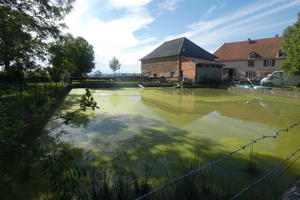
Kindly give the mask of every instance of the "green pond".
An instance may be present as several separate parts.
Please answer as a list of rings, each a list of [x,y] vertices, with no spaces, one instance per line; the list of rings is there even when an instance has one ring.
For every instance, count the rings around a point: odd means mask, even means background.
[[[181,175],[196,166],[191,165],[196,156],[200,164],[204,164],[209,161],[222,157],[227,153],[236,149],[256,138],[266,135],[274,135],[277,130],[286,128],[300,120],[300,100],[278,97],[233,94],[225,90],[207,89],[143,88],[126,88],[122,89],[95,89],[93,96],[101,109],[84,113],[68,124],[62,124],[55,121],[49,123],[46,128],[51,138],[58,143],[66,143],[94,154],[97,158],[98,164],[102,163],[117,162],[121,165],[129,160],[136,163],[151,163],[155,158],[159,158],[160,171],[156,177],[157,183],[161,183],[171,178]],[[300,146],[300,126],[282,134],[275,139],[267,138],[236,154],[213,168],[215,182],[237,184],[242,188],[267,172],[279,163],[283,161]],[[257,187],[265,189],[270,189],[276,195],[282,193],[294,180],[300,177],[300,162],[294,156],[290,162],[284,162],[283,166],[272,176],[268,182]],[[78,99],[85,93],[85,89],[73,89],[65,100],[60,109],[61,113],[78,109]],[[255,164],[257,171],[254,175],[247,171],[250,162]],[[122,158],[123,153],[126,153],[126,159]]]

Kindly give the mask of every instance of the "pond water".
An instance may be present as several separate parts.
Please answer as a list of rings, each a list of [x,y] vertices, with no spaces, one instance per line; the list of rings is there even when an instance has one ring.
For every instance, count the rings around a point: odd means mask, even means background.
[[[146,88],[125,88],[112,90],[95,90],[93,96],[101,109],[83,113],[69,124],[65,125],[55,122],[49,123],[47,127],[50,136],[57,142],[68,143],[93,153],[98,156],[100,161],[109,162],[117,159],[121,152],[125,152],[131,160],[138,162],[142,161],[150,163],[150,159],[158,155],[161,159],[161,168],[169,171],[169,176],[180,175],[191,166],[185,166],[197,155],[202,163],[219,158],[256,138],[266,135],[272,135],[279,129],[283,129],[300,120],[300,100],[275,97],[248,95],[235,95],[225,90],[205,89]],[[222,165],[218,165],[217,176],[225,180],[233,182],[243,180],[248,183],[255,180],[245,172],[249,158],[255,153],[255,162],[262,173],[266,172],[287,157],[300,146],[300,126],[279,136],[275,139],[268,138],[248,149],[242,151],[232,158],[225,161]],[[300,175],[300,162],[296,161],[288,169],[283,178],[278,179],[274,178],[271,180],[280,183],[278,187],[286,187]],[[78,109],[78,98],[85,93],[85,89],[73,89],[61,107],[60,112]]]

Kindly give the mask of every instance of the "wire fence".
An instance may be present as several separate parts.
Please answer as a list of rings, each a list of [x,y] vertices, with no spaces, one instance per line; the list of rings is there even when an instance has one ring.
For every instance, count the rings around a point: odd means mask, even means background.
[[[244,188],[238,193],[231,198],[230,200],[232,200],[236,199],[242,195],[247,191],[257,185],[261,182],[268,177],[282,166],[285,162],[290,160],[291,159],[299,152],[300,152],[300,148],[299,148],[294,152],[282,162],[277,165],[268,172],[259,178],[254,182],[250,184]]]
[[[199,168],[192,170],[189,172],[181,176],[176,177],[159,186],[155,188],[149,192],[135,199],[136,200],[142,200],[165,188],[170,185],[180,180],[202,171],[207,168],[215,165],[229,158],[235,154],[241,151],[246,149],[250,146],[255,144],[260,141],[270,138],[276,139],[279,135],[285,132],[287,132],[291,130],[300,125],[300,121],[297,122],[291,125],[286,129],[279,130],[277,131],[272,135],[265,136],[265,135],[255,139],[248,143],[242,146],[234,151],[228,153],[224,156],[218,159],[211,161]],[[299,149],[294,153],[296,154],[300,149]]]

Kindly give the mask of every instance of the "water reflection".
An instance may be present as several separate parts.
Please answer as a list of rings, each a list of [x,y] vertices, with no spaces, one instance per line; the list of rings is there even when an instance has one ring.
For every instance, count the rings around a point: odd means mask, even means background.
[[[100,106],[100,110],[82,114],[70,124],[56,127],[55,124],[49,124],[50,134],[59,142],[70,142],[80,147],[95,151],[110,152],[126,149],[141,153],[148,148],[144,142],[151,144],[152,153],[163,152],[167,149],[180,148],[167,142],[160,144],[160,140],[166,140],[165,135],[169,138],[181,138],[180,151],[188,157],[199,139],[208,139],[218,144],[223,151],[233,149],[256,137],[273,134],[276,129],[285,128],[300,118],[300,103],[296,101],[273,97],[241,96],[232,94],[224,90],[201,89],[183,90],[170,88],[164,89],[153,89],[96,90],[94,96]],[[284,138],[268,142],[268,145],[256,146],[262,152],[268,152],[274,155],[279,154],[283,156],[298,145],[299,137],[291,132]],[[84,92],[84,90],[72,90],[64,105],[64,110],[75,109],[75,97]],[[144,148],[138,148],[142,143]],[[151,136],[146,135],[151,132]]]
[[[300,102],[296,100],[273,97],[244,95],[235,95],[223,90],[199,89],[185,90],[169,88],[165,89],[161,88],[155,89],[148,88],[142,89],[96,90],[94,96],[101,109],[81,114],[68,125],[53,122],[48,124],[49,135],[52,143],[63,143],[81,148],[86,151],[90,151],[97,159],[97,166],[104,163],[120,167],[135,165],[133,169],[143,177],[143,166],[151,165],[155,159],[159,157],[159,164],[155,177],[157,181],[183,174],[196,166],[191,164],[197,154],[197,167],[206,162],[217,159],[247,143],[252,139],[265,135],[271,135],[278,129],[285,128],[300,119]],[[210,169],[214,171],[211,180],[216,179],[213,184],[221,188],[229,183],[236,183],[235,187],[242,187],[247,185],[256,178],[262,175],[284,159],[299,147],[300,136],[298,128],[283,135],[276,139],[269,139],[255,145],[252,150],[248,149],[242,151],[233,157]],[[296,161],[286,174],[278,180],[279,174],[286,169],[282,168],[272,179],[268,180],[257,189],[258,194],[280,196],[284,189],[292,182],[295,177],[299,176],[300,162]],[[77,109],[76,97],[85,92],[77,88],[71,92],[62,108],[62,112]],[[251,151],[255,152],[254,161],[258,170],[253,174],[249,173],[249,156]]]

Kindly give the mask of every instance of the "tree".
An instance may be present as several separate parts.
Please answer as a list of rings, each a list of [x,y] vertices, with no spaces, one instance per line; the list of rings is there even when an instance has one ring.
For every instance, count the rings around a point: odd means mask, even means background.
[[[295,24],[286,28],[283,35],[284,37],[283,48],[283,52],[286,56],[286,59],[283,61],[281,66],[284,71],[291,75],[300,75],[300,11],[298,14],[298,18]]]
[[[94,53],[93,46],[88,43],[84,38],[80,37],[75,38],[69,34],[61,39],[56,42],[57,43],[52,44],[49,50],[51,54],[50,61],[53,67],[57,72],[62,73],[66,70],[70,72],[72,76],[78,77],[82,77],[87,73],[91,72],[95,66],[94,59]]]
[[[117,58],[115,57],[113,57],[109,64],[110,68],[114,71],[114,73],[118,70],[120,69],[121,65],[121,64]]]
[[[102,74],[100,70],[98,70],[94,73],[96,77],[100,77]]]
[[[18,67],[21,72],[25,69],[31,69],[39,67],[38,60],[44,60],[47,56],[46,46],[48,41],[52,38],[57,38],[60,34],[60,29],[64,27],[60,22],[64,17],[72,8],[72,4],[75,0],[53,0],[49,1],[41,0],[1,0],[0,5],[0,65],[4,66],[5,70],[10,70],[12,66]]]

